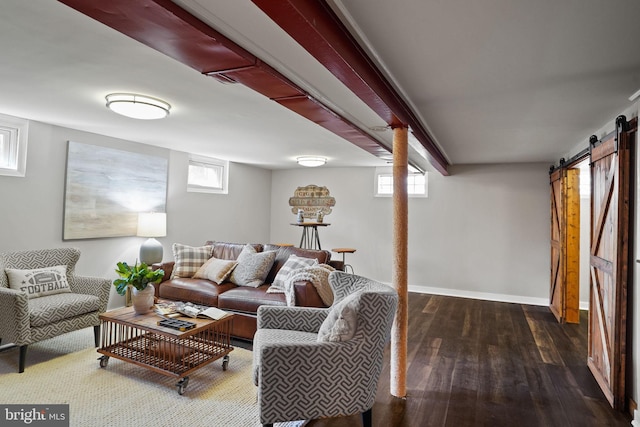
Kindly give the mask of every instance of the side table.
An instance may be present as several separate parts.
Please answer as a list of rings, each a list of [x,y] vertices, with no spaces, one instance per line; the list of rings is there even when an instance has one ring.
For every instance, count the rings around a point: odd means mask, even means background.
[[[299,246],[300,248],[321,250],[321,246],[318,231],[318,227],[325,227],[330,225],[329,223],[319,222],[305,222],[299,223],[291,223],[291,225],[303,227],[302,234]]]

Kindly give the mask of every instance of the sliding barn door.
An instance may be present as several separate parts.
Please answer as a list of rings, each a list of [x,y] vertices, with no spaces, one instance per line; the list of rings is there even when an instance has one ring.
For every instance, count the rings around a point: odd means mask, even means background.
[[[588,353],[588,366],[613,408],[623,410],[625,403],[626,334],[627,312],[627,287],[629,282],[630,254],[630,218],[632,198],[631,190],[633,147],[627,132],[627,121],[622,115],[616,121],[616,132],[600,141],[593,141],[591,145],[591,171],[592,181],[591,214],[590,299]]]
[[[579,323],[579,257],[580,235],[580,214],[579,169],[570,169],[560,168],[550,173],[551,201],[551,267],[550,290],[550,309],[559,322]]]

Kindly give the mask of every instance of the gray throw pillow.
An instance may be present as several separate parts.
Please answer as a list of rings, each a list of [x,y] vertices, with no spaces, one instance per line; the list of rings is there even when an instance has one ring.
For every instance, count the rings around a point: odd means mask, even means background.
[[[246,245],[236,260],[238,264],[234,269],[229,279],[233,283],[240,286],[258,287],[263,284],[275,260],[276,255],[276,251],[257,252],[254,247],[250,245]]]

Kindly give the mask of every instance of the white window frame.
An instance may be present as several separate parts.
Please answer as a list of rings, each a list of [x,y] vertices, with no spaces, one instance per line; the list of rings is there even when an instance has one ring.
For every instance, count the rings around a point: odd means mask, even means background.
[[[374,188],[374,193],[375,197],[393,197],[393,172],[391,168],[376,168]],[[424,174],[409,172],[408,174],[407,187],[409,197],[424,198],[428,197],[428,176],[426,171]],[[415,177],[416,176],[424,176],[425,183],[424,184],[424,193],[419,193],[412,190],[413,185],[411,177]],[[390,181],[390,191],[386,192],[380,192],[381,178],[386,181]]]
[[[26,174],[27,148],[28,134],[28,120],[0,114],[0,175],[19,177],[24,177]]]
[[[210,193],[217,194],[228,194],[228,186],[229,162],[221,159],[195,155],[189,155],[187,174],[187,191],[190,192]],[[213,186],[201,185],[189,183],[189,172],[192,165],[207,167],[214,169],[222,170],[221,174],[222,182],[220,186]]]

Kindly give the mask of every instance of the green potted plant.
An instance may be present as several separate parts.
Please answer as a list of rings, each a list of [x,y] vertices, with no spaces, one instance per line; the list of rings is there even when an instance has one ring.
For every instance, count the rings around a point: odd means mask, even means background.
[[[132,296],[133,306],[136,313],[143,314],[151,310],[154,300],[155,289],[154,284],[159,284],[164,276],[163,269],[151,270],[147,264],[143,263],[138,264],[136,260],[136,264],[132,266],[125,262],[118,262],[116,272],[120,277],[113,282],[117,292],[121,295],[125,294],[128,287],[132,288]]]

